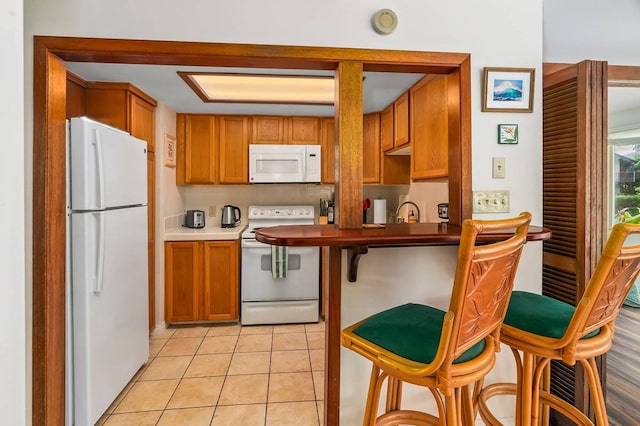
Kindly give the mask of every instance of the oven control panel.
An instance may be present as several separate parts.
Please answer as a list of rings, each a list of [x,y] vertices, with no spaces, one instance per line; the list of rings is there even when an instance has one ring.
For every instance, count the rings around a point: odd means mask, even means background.
[[[294,206],[249,206],[249,211],[248,218],[251,219],[314,219],[314,206],[308,205],[296,205]]]

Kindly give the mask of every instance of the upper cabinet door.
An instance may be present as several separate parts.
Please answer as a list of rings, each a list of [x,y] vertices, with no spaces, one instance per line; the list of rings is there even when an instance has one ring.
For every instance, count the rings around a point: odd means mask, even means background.
[[[324,118],[320,120],[321,134],[321,163],[322,171],[321,182],[324,184],[335,184],[335,134],[336,136],[335,122],[335,118]]]
[[[409,128],[410,118],[410,102],[409,93],[406,92],[396,100],[393,105],[394,117],[394,147],[397,148],[409,143],[410,139],[410,132]]]
[[[282,144],[285,140],[285,117],[279,116],[251,116],[252,125],[251,142],[253,144]]]
[[[380,183],[380,177],[380,113],[373,113],[364,115],[363,120],[363,158],[362,162],[363,172],[363,183]]]
[[[129,130],[132,136],[147,141],[147,150],[150,152],[155,152],[155,107],[136,95],[131,93],[129,95],[130,126]]]
[[[108,83],[104,84],[100,83],[91,83],[87,88],[85,93],[86,115],[95,120],[108,125],[125,131],[129,131],[127,111],[128,97],[127,91],[119,87],[122,84]]]
[[[248,183],[248,170],[249,118],[246,116],[218,116],[219,140],[219,183],[235,183],[237,184]]]
[[[412,168],[411,179],[424,179],[440,177],[446,177],[448,173],[448,136],[447,81],[445,76],[429,76],[410,89],[411,100],[411,162]]]
[[[390,104],[386,109],[381,112],[380,117],[380,142],[382,151],[385,152],[390,150],[394,148],[394,105]]]
[[[217,184],[217,173],[218,153],[215,134],[216,128],[215,116],[207,115],[178,114],[178,134],[177,138],[178,148],[178,155],[177,162],[178,166],[177,175],[178,184],[182,183],[191,184]],[[184,182],[180,182],[180,178],[183,173]],[[179,123],[183,119],[183,124]],[[181,161],[181,156],[185,158]]]
[[[291,144],[303,144],[316,145],[320,143],[319,136],[319,119],[316,117],[288,117],[288,135],[286,143]]]

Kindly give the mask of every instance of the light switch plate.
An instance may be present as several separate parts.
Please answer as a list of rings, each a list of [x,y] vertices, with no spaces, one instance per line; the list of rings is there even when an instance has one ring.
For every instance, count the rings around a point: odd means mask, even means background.
[[[493,157],[492,162],[492,177],[495,178],[501,178],[501,179],[505,178],[506,173],[505,166],[505,157]]]
[[[213,206],[209,206],[209,217],[216,217],[216,214],[217,208],[214,204]]]
[[[486,190],[484,191],[473,191],[473,213],[508,213],[510,210],[509,190]]]

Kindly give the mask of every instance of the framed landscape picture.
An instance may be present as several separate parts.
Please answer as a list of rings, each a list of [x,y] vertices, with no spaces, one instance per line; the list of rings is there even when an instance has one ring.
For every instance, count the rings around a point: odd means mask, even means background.
[[[535,69],[531,68],[496,68],[484,67],[484,82],[482,112],[533,112],[533,107],[534,79]]]

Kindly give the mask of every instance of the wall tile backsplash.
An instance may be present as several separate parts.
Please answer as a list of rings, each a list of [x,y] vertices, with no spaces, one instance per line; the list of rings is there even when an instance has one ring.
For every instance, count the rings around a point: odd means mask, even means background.
[[[176,215],[164,217],[164,231],[167,232],[171,230],[175,230],[181,228],[185,221],[186,213]]]
[[[185,186],[185,199],[186,209],[196,209],[205,211],[207,222],[219,227],[222,206],[229,204],[238,206],[241,210],[244,219],[249,205],[288,204],[308,204],[316,206],[316,219],[319,214],[319,202],[321,198],[334,198],[334,185],[300,184],[255,184],[247,185]],[[363,197],[372,200],[382,198],[387,200],[387,217],[394,213],[398,205],[399,196],[409,194],[409,198],[430,210],[432,206],[440,202],[445,202],[448,184],[444,182],[427,184],[417,183],[410,185],[364,185]],[[423,211],[423,221],[437,221],[437,216],[435,212]],[[367,213],[367,222],[373,222],[373,213],[371,208]],[[215,217],[209,216],[209,206],[215,206]],[[164,219],[176,221],[173,216]],[[174,223],[165,222],[165,227]]]

